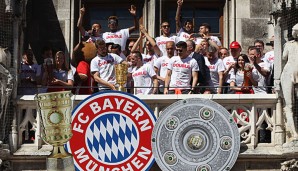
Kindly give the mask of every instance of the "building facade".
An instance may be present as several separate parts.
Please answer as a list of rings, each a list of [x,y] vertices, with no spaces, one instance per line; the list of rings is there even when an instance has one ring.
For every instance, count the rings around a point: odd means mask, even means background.
[[[150,35],[156,37],[160,35],[160,23],[163,21],[169,21],[171,28],[171,33],[175,34],[175,16],[178,3],[174,0],[140,0],[130,1],[126,0],[120,1],[99,1],[95,0],[75,1],[57,1],[47,0],[40,2],[28,0],[26,6],[26,15],[25,22],[24,49],[32,47],[36,58],[39,62],[40,50],[43,46],[50,45],[56,50],[62,50],[71,55],[73,47],[79,42],[80,38],[79,32],[76,26],[79,14],[80,7],[84,6],[86,9],[83,25],[86,29],[91,28],[92,23],[99,22],[102,26],[102,32],[107,31],[107,18],[112,15],[119,16],[119,28],[127,28],[133,25],[133,19],[130,15],[128,9],[133,3],[137,8],[137,14],[140,23],[146,27]],[[184,2],[182,9],[182,22],[188,19],[194,21],[195,31],[198,33],[199,25],[206,22],[210,24],[212,34],[217,35],[223,43],[223,47],[228,47],[229,43],[235,40],[240,42],[244,50],[256,39],[260,39],[266,42],[273,34],[273,25],[267,24],[270,19],[271,1],[267,0],[262,1],[252,0],[190,0]],[[130,39],[136,39],[139,35],[137,31],[132,34]]]
[[[83,5],[86,9],[83,25],[87,30],[95,22],[99,22],[103,28],[103,32],[107,30],[107,17],[116,14],[119,18],[119,27],[126,28],[133,24],[133,20],[129,13],[128,9],[132,3],[137,7],[139,22],[146,27],[150,35],[155,37],[160,35],[160,22],[169,21],[172,33],[175,33],[175,16],[177,5],[176,0],[100,0],[67,0],[63,1],[53,0],[27,0],[21,1],[15,0],[7,1],[1,0],[1,10],[0,14],[1,20],[4,24],[0,26],[2,35],[7,35],[0,38],[1,46],[8,46],[12,54],[12,64],[8,67],[15,77],[15,91],[18,84],[18,69],[22,52],[27,49],[32,49],[37,62],[42,63],[41,51],[44,46],[51,46],[56,51],[61,50],[70,56],[73,48],[80,40],[80,35],[76,26],[80,9]],[[280,170],[280,164],[287,160],[296,158],[295,154],[296,147],[289,149],[282,147],[288,142],[283,115],[281,98],[277,93],[264,96],[214,95],[207,96],[195,95],[191,97],[212,99],[226,108],[236,118],[235,111],[241,107],[251,119],[247,123],[244,119],[239,128],[242,141],[240,154],[235,167],[231,170]],[[229,43],[235,40],[241,44],[244,52],[257,38],[267,42],[274,32],[277,16],[270,15],[276,7],[275,1],[269,0],[189,0],[184,2],[182,12],[182,21],[189,19],[194,21],[196,33],[200,24],[206,22],[212,26],[212,33],[220,38],[224,47],[228,47]],[[36,114],[36,105],[33,96],[17,96],[16,91],[12,94],[7,120],[8,126],[1,127],[3,133],[0,137],[4,144],[9,144],[10,155],[6,155],[1,159],[6,162],[12,170],[40,170],[45,169],[45,157],[50,154],[51,147],[43,143],[40,136],[40,125],[39,118]],[[173,102],[187,97],[182,95],[174,98],[165,99],[153,97],[140,96],[154,111],[157,116],[167,106]],[[270,137],[268,142],[261,142],[260,129],[268,130]],[[87,96],[77,96],[75,100],[76,105]],[[139,35],[137,31],[131,35],[130,39],[136,39]],[[287,38],[285,25],[282,30],[283,38]],[[8,147],[0,144],[0,151]],[[279,55],[282,52],[280,39]],[[10,1],[11,9],[3,9],[9,5]],[[261,127],[265,121],[267,128]],[[290,7],[290,0],[286,4]]]

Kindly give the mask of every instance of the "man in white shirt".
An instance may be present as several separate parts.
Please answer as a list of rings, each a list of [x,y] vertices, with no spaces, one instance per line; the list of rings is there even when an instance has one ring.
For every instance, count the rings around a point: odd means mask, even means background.
[[[86,31],[82,25],[83,19],[85,13],[85,9],[84,7],[80,9],[80,13],[78,21],[77,26],[78,27],[81,34],[83,38],[87,37],[88,39],[87,38],[86,42],[95,42],[97,40],[102,40],[101,27],[102,26],[98,23],[94,23],[92,26],[91,30],[87,31]]]
[[[156,42],[157,45],[162,53],[162,56],[167,55],[166,48],[166,43],[170,41],[176,42],[175,43],[175,45],[179,41],[177,36],[171,36],[170,33],[170,27],[169,22],[165,22],[167,21],[161,23],[161,29],[162,35],[158,37],[155,38]]]
[[[264,42],[261,40],[258,39],[254,41],[254,46],[260,49],[261,55],[261,60],[263,61],[265,55],[264,50]]]
[[[196,43],[197,45],[200,44],[203,39],[209,38],[211,41],[215,42],[218,47],[221,47],[222,46],[221,42],[217,36],[211,36],[210,34],[211,28],[209,24],[207,23],[202,23],[199,28],[199,34],[198,36],[200,37],[196,38]],[[192,36],[197,37],[196,35],[192,35]]]
[[[132,52],[137,51],[138,48],[140,43],[145,36],[147,40],[145,45],[147,54],[142,54],[143,63],[145,64],[148,63],[152,65],[152,66],[154,65],[154,61],[161,56],[162,53],[154,40],[148,33],[143,25],[140,25],[140,35],[136,42],[134,44],[131,50]]]
[[[196,60],[189,56],[187,52],[187,46],[186,42],[181,41],[176,44],[176,50],[179,56],[173,56],[170,60],[168,66],[167,74],[165,79],[165,83],[164,94],[174,94],[175,90],[179,90],[183,94],[189,94],[193,93],[198,81],[198,74],[199,68]],[[192,78],[192,85],[190,85],[190,84]]]
[[[133,14],[134,18],[134,26],[133,26],[129,28],[118,30],[118,20],[117,16],[110,16],[108,19],[108,26],[110,30],[110,32],[107,32],[103,33],[103,38],[106,43],[108,43],[112,42],[115,44],[119,44],[121,47],[121,51],[125,51],[126,43],[127,39],[128,39],[130,34],[138,28],[138,21],[136,15],[136,7],[133,5],[131,5],[131,7],[129,10],[132,16]]]
[[[171,41],[172,42],[167,42],[166,45],[167,55],[165,55],[161,57],[154,61],[154,69],[157,75],[157,79],[159,80],[159,90],[163,95],[165,81],[169,60],[174,56],[175,48],[175,43]]]
[[[273,79],[274,74],[272,73],[274,73],[273,68],[274,70],[274,36],[271,37],[273,38],[271,38],[269,43],[266,43],[267,46],[271,46],[272,48],[272,50],[266,53],[265,54],[263,61],[269,66],[270,70],[270,74],[267,80],[267,85],[273,87],[274,85],[273,80],[274,82],[274,77]],[[272,93],[273,89],[274,88],[268,88],[268,93]]]
[[[143,64],[142,55],[139,51],[133,51],[131,55],[131,61],[133,68],[131,72],[131,75],[134,81],[134,94],[136,95],[141,94],[145,95],[149,94],[153,94],[157,93],[158,85],[157,77],[155,72],[151,64],[147,63],[148,64]]]
[[[254,46],[248,48],[248,56],[250,61],[254,66],[253,71],[252,69],[254,80],[256,80],[258,82],[258,86],[253,86],[254,93],[257,94],[267,94],[266,87],[267,89],[266,79],[269,75],[270,73],[269,66],[266,65],[261,59],[261,52],[259,48]]]
[[[182,28],[181,23],[181,9],[183,4],[183,0],[177,0],[177,8],[175,20],[176,20],[176,32],[179,39],[179,41],[185,41],[189,39],[190,38],[190,34],[193,33],[193,22],[190,20],[186,20]]]
[[[105,42],[102,40],[97,40],[95,43],[96,47],[98,51],[96,57],[92,59],[90,66],[91,75],[93,76],[94,80],[98,83],[99,91],[110,90],[116,90],[115,86],[116,82],[115,75],[115,67],[114,69],[115,64],[123,63],[127,64],[127,62],[125,61],[119,56],[115,54],[110,54],[107,52],[107,48]]]

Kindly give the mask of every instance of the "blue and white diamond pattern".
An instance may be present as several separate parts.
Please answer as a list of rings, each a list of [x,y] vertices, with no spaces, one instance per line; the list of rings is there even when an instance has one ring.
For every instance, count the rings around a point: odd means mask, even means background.
[[[139,142],[137,129],[133,121],[128,117],[123,115],[117,114],[106,114],[102,115],[96,119],[89,126],[86,133],[86,139],[89,150],[93,157],[98,160],[107,163],[117,163],[126,160],[137,149]]]

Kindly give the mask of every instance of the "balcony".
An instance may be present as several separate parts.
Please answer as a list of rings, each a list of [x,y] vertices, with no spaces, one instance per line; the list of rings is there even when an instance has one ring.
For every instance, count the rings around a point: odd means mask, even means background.
[[[276,94],[260,95],[256,94],[197,94],[187,95],[180,94],[176,95],[141,95],[137,96],[149,106],[157,117],[169,105],[178,100],[190,98],[200,98],[213,100],[227,109],[234,119],[238,126],[241,137],[241,149],[237,163],[254,158],[254,160],[257,158],[275,161],[278,160],[280,162],[286,160],[285,156],[289,151],[290,149],[282,147],[286,142],[283,116],[282,113],[281,103]],[[17,123],[12,129],[17,131],[12,136],[14,141],[13,145],[14,149],[13,157],[22,156],[48,156],[52,147],[48,145],[44,145],[40,135],[41,131],[40,119],[37,114],[36,105],[33,95],[24,95],[22,96],[18,96],[17,103]],[[76,105],[87,97],[89,95],[74,95],[74,105]]]

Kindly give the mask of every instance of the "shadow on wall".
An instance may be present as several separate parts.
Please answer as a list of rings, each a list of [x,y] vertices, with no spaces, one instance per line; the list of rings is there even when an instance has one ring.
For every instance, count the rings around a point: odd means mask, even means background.
[[[55,7],[52,0],[41,0],[43,1],[35,0],[28,0],[26,9],[27,13],[26,12],[27,27],[25,31],[25,42],[24,47],[28,49],[30,45],[34,53],[36,59],[39,64],[43,63],[43,60],[41,54],[43,47],[48,46],[53,49],[53,55],[57,51],[62,50],[60,51],[65,51],[65,48],[68,52],[63,34],[65,27],[65,21],[59,21],[57,15]]]

